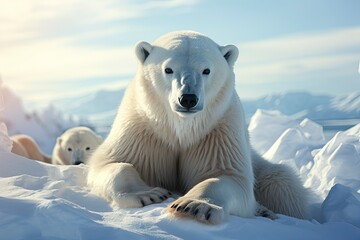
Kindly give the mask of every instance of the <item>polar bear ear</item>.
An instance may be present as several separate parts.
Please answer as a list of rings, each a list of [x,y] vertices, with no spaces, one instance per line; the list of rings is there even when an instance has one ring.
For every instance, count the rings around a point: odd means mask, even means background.
[[[57,144],[60,145],[61,145],[62,140],[59,136],[57,139]]]
[[[137,57],[140,62],[140,63],[144,63],[147,58],[150,54],[152,50],[152,45],[147,42],[143,41],[138,43],[137,44],[135,48],[135,52]]]
[[[237,47],[233,45],[228,45],[220,47],[220,50],[222,54],[230,66],[233,67],[238,57],[239,52]]]

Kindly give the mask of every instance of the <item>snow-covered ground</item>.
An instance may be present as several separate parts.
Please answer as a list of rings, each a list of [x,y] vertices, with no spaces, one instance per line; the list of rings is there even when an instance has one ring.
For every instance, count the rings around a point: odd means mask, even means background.
[[[298,171],[305,183],[314,193],[314,203],[312,207],[312,220],[301,220],[281,215],[278,219],[274,221],[264,218],[245,219],[234,216],[229,217],[225,223],[217,226],[204,225],[191,220],[179,219],[172,219],[164,209],[174,199],[168,199],[165,203],[151,205],[140,209],[123,209],[111,208],[106,201],[92,194],[85,185],[86,166],[54,166],[22,158],[9,152],[11,146],[4,125],[0,126],[0,239],[173,239],[344,239],[360,239],[360,124],[347,131],[338,133],[326,143],[321,126],[308,119],[298,121],[279,112],[258,110],[252,118],[249,126],[252,142],[256,149],[274,162],[288,164]]]

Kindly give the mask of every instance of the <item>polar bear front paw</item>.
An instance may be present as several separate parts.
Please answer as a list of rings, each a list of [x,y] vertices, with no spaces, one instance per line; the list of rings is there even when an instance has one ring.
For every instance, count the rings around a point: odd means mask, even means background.
[[[276,214],[274,212],[262,205],[258,204],[255,215],[258,216],[259,216],[271,219],[272,220],[274,220],[278,218]]]
[[[225,212],[222,207],[210,203],[204,200],[193,199],[191,198],[182,197],[171,203],[168,207],[168,211],[175,216],[192,218],[204,223],[218,224],[224,221],[225,217]]]
[[[133,208],[138,208],[146,206],[154,203],[158,203],[162,202],[167,199],[173,194],[164,188],[156,187],[157,188],[152,188],[148,190],[126,193],[120,193],[114,198],[114,202],[120,207]]]

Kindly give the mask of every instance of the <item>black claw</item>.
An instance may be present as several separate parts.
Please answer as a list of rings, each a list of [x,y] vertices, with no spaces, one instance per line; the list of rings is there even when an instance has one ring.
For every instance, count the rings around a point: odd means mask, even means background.
[[[143,207],[145,206],[145,204],[143,200],[140,201]]]
[[[174,208],[175,204],[173,204],[172,203],[171,208]]]
[[[193,213],[193,215],[197,215],[197,214],[199,210],[197,208]]]
[[[150,197],[150,201],[153,202],[154,202],[154,199]]]
[[[175,210],[177,211],[181,211],[182,207],[180,206]]]
[[[184,212],[188,212],[190,209],[191,208],[187,207],[184,209]]]
[[[163,194],[163,198],[166,199],[168,198],[168,196],[164,195]]]
[[[211,213],[208,212],[206,215],[206,220],[209,220],[210,216],[211,218]]]
[[[168,195],[172,196],[171,195],[173,194],[169,191],[168,190]]]
[[[158,197],[162,200],[164,200],[164,198],[162,196]]]

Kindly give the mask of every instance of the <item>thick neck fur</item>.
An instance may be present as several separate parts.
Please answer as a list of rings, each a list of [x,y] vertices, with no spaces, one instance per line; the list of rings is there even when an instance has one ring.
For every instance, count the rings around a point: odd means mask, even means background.
[[[136,89],[140,89],[141,90],[136,92],[137,102],[139,103],[138,110],[142,117],[146,117],[154,130],[154,133],[165,142],[174,147],[179,145],[183,150],[195,144],[212,130],[219,121],[219,120],[230,107],[230,102],[235,97],[235,93],[233,83],[230,81],[224,84],[215,98],[207,101],[203,110],[197,114],[186,117],[180,117],[177,113],[172,111],[168,102],[162,100],[157,96],[155,92],[151,91],[152,87],[149,82],[142,78],[137,78],[135,85],[137,85]],[[233,94],[228,94],[230,90]]]

